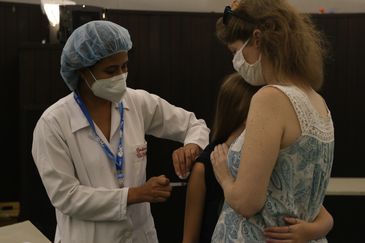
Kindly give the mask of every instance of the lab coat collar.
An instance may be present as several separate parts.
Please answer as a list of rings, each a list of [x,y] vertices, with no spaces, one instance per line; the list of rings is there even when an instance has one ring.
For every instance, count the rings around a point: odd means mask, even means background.
[[[67,101],[66,101],[69,107],[68,108],[70,112],[71,116],[71,129],[72,133],[73,133],[83,128],[90,126],[87,120],[75,99],[74,98],[73,93],[72,93],[67,96]],[[128,88],[125,94],[122,99],[123,104],[125,110],[129,110],[130,104],[130,99],[129,95],[128,90]],[[118,108],[119,104],[117,103],[113,103],[113,107],[119,112]]]
[[[75,99],[73,93],[72,93],[66,98],[68,98],[67,102],[69,105],[68,110],[69,108],[70,114],[70,119],[71,129],[72,133],[73,133],[79,130],[88,126],[89,126],[89,124],[81,109]]]

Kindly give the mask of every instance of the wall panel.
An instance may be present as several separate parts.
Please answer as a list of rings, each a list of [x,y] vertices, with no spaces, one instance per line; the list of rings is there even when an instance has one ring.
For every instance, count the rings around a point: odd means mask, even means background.
[[[19,100],[19,89],[18,76],[19,72],[18,65],[18,49],[21,43],[33,41],[40,43],[40,41],[48,37],[47,21],[45,16],[41,12],[40,6],[36,5],[6,3],[0,2],[0,67],[0,80],[3,86],[3,92],[0,98],[1,104],[5,104],[2,109],[3,116],[0,120],[0,125],[3,129],[3,136],[6,140],[1,147],[2,154],[9,154],[12,159],[9,161],[4,161],[2,169],[3,174],[0,178],[0,200],[5,201],[18,200],[19,196],[19,180],[15,179],[19,177],[19,129],[18,130],[19,118],[18,108]]]

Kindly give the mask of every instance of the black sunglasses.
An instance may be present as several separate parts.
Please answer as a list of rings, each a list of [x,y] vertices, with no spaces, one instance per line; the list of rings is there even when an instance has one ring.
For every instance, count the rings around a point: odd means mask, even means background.
[[[250,17],[246,15],[234,13],[230,6],[226,6],[224,10],[223,19],[223,24],[226,25],[227,25],[231,16],[233,16],[243,20],[249,23],[254,24],[255,24],[255,21]]]

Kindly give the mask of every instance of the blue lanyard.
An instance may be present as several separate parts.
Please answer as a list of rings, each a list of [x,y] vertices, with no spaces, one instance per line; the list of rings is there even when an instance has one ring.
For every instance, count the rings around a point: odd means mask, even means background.
[[[78,94],[76,90],[74,93],[74,97],[76,101],[80,107],[83,113],[88,121],[96,139],[109,159],[113,161],[115,165],[116,169],[116,175],[120,186],[123,186],[124,176],[124,157],[123,148],[124,126],[124,108],[123,103],[120,103],[119,107],[120,117],[121,117],[120,122],[120,136],[118,148],[117,155],[115,156],[108,146],[103,141],[99,136],[96,131],[93,120],[92,119],[90,115],[86,106],[79,95]]]

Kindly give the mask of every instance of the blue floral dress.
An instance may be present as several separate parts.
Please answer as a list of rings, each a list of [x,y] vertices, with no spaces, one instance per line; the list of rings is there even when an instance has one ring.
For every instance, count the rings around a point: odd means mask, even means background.
[[[280,151],[277,161],[272,173],[268,187],[266,200],[263,209],[255,215],[247,219],[236,212],[225,202],[224,204],[212,238],[212,242],[226,243],[237,242],[252,243],[265,242],[265,238],[263,234],[263,229],[270,226],[281,226],[286,225],[283,219],[286,215],[302,219],[308,221],[313,221],[318,214],[324,199],[326,190],[330,176],[332,166],[334,150],[334,130],[331,116],[329,110],[327,117],[321,117],[314,108],[305,93],[299,89],[293,86],[272,85],[287,95],[291,102],[294,108],[300,123],[302,134],[294,143]],[[228,153],[228,165],[233,176],[236,178],[240,161],[241,150],[244,143],[244,131],[231,146]],[[310,242],[328,242],[325,238]]]

